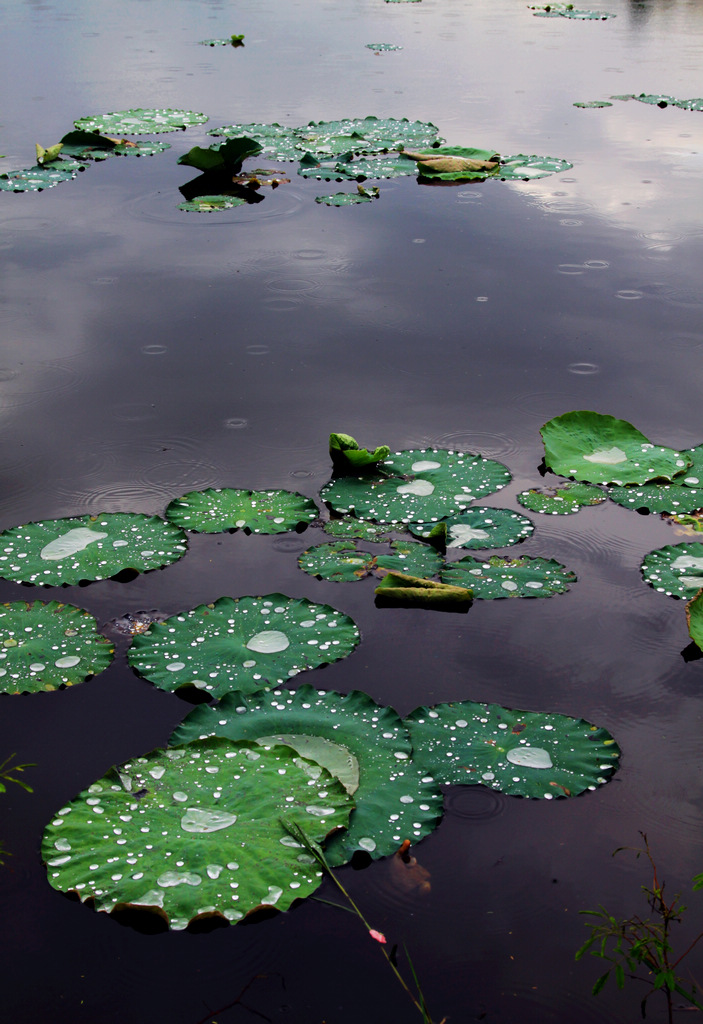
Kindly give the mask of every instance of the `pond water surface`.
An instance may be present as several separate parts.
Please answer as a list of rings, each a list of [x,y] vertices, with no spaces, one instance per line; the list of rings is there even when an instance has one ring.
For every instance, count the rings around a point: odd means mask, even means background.
[[[0,11],[6,101],[1,134],[2,171],[32,165],[35,143],[54,144],[84,115],[137,107],[180,107],[208,113],[209,124],[163,137],[173,148],[153,158],[110,160],[42,193],[0,193],[2,353],[0,357],[0,529],[44,518],[123,510],[158,513],[178,494],[211,486],[293,489],[314,497],[329,477],[328,433],[344,430],[370,446],[461,448],[501,460],[513,474],[512,484],[485,502],[517,510],[516,493],[542,483],[540,425],[571,409],[592,409],[630,420],[657,443],[686,448],[702,442],[703,113],[618,101],[603,109],[578,109],[572,104],[642,91],[690,99],[703,93],[703,5],[697,0],[603,0],[606,21],[535,18],[521,0],[214,2],[200,0],[125,0],[121,4],[3,0]],[[372,579],[349,585],[318,581],[297,569],[297,554],[326,538],[319,527],[280,537],[194,534],[181,562],[130,582],[36,590],[0,581],[2,601],[61,599],[88,609],[101,624],[139,608],[169,614],[221,596],[280,592],[331,603],[356,619],[363,639],[354,655],[315,673],[315,684],[344,692],[360,688],[404,715],[420,704],[469,699],[584,718],[610,730],[624,751],[612,783],[571,801],[519,800],[473,786],[448,791],[444,821],[413,853],[431,874],[431,891],[412,895],[397,889],[385,862],[339,872],[376,929],[409,948],[435,1020],[535,1024],[635,1021],[644,986],[589,994],[601,964],[573,961],[586,933],[580,911],[602,903],[619,915],[645,912],[639,886],[650,881],[642,861],[611,852],[646,831],[672,893],[703,869],[702,661],[681,657],[689,642],[683,605],[644,585],[638,567],[648,550],[681,540],[668,525],[608,503],[568,517],[541,516],[519,553],[557,558],[579,575],[570,593],[547,601],[476,601],[468,616],[374,608]],[[245,1003],[276,1024],[351,1024],[413,1018],[415,1012],[361,926],[349,915],[311,899],[272,919],[204,934],[143,934],[65,898],[50,887],[38,853],[43,829],[57,809],[115,764],[164,744],[190,706],[130,673],[122,638],[114,664],[101,676],[69,691],[0,700],[0,753],[30,763],[31,795],[12,787],[0,799],[0,836],[9,855],[0,871],[5,1016],[12,1024],[237,1021],[257,1018],[235,1000],[251,980]],[[538,181],[422,187],[411,177],[381,182],[378,202],[338,210],[314,203],[314,197],[350,187],[301,178],[285,163],[290,180],[255,205],[199,216],[178,211],[179,187],[195,175],[175,160],[221,123],[282,122],[372,115],[432,121],[449,143],[566,158],[574,169]],[[681,950],[703,925],[703,899],[696,893],[677,942]],[[200,39],[245,33],[243,49],[204,48]],[[393,42],[403,49],[375,55],[368,42]],[[664,1004],[650,1001],[651,1020],[664,1020]],[[696,952],[691,969],[701,977],[703,952]]]

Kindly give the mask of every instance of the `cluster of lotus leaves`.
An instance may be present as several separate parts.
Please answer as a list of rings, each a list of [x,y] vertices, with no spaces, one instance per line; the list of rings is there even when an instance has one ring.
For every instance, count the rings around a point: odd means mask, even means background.
[[[674,106],[682,109],[694,111],[703,111],[703,98],[678,99],[669,95],[661,94],[650,94],[642,93],[640,94],[628,94],[612,96],[612,99],[627,101],[630,100],[636,100],[651,105],[655,105],[665,109],[668,106]]]
[[[606,500],[607,494],[600,488],[592,485],[570,481],[565,481],[554,487],[540,488],[533,488],[517,494],[517,501],[525,508],[542,514],[565,515],[577,513],[581,508],[599,504]]]
[[[296,492],[281,490],[257,491],[229,488],[219,488],[191,492],[170,502],[165,512],[166,520],[185,530],[212,533],[242,529],[251,533],[276,534],[302,528],[312,522],[319,514],[317,507],[313,501]]]
[[[398,571],[425,578],[437,575],[441,567],[441,557],[427,544],[406,540],[391,541],[392,555],[377,555],[359,549],[355,541],[342,540],[312,547],[299,555],[298,564],[303,571],[318,578],[338,582],[351,582],[379,574],[379,570]]]
[[[127,512],[46,520],[11,528],[0,533],[0,577],[20,582],[41,585],[63,585],[110,578],[126,570],[144,572],[163,567],[181,558],[187,549],[186,537],[183,531],[159,517]]]

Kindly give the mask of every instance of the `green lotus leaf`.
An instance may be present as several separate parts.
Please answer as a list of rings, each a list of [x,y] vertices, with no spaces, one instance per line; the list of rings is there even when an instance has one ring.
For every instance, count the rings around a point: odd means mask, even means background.
[[[608,782],[618,766],[620,749],[608,732],[584,720],[556,714],[514,710],[495,705],[464,701],[419,708],[404,720],[414,747],[414,759],[441,783],[482,785],[509,795],[547,799],[574,796]]]
[[[243,205],[247,205],[247,201],[241,198],[224,195],[203,195],[191,200],[178,204],[177,209],[186,212],[208,213],[220,211]]]
[[[92,132],[126,135],[164,133],[185,129],[189,126],[201,124],[208,120],[208,116],[202,113],[167,108],[151,109],[137,108],[133,109],[83,117],[73,122],[76,129]]]
[[[507,547],[521,542],[534,532],[534,526],[528,518],[507,509],[475,506],[468,509],[463,513],[446,520],[443,524],[410,524],[409,528],[410,532],[432,542],[434,532],[442,525],[446,526],[446,536],[444,542],[447,548],[481,549]]]
[[[427,149],[411,152],[406,149],[406,155],[416,161],[420,181],[426,180],[457,181],[483,181],[489,176],[497,174],[500,167],[500,156],[492,149],[482,149],[469,147],[447,146],[441,146],[431,149]]]
[[[301,161],[298,173],[302,177],[328,181],[337,180],[351,180],[359,182],[369,179],[387,179],[416,174],[416,163],[402,153],[397,154],[391,153],[385,155],[356,157],[350,153],[344,158],[334,158],[326,160],[307,154]]]
[[[244,596],[239,598],[223,597],[216,601],[152,624],[147,631],[135,637],[128,653],[128,662],[137,673],[162,689],[174,692],[200,689],[217,698],[234,689],[253,692],[279,684],[303,671],[339,660],[349,655],[359,642],[359,631],[351,618],[328,605],[271,593],[263,597]]]
[[[610,487],[607,492],[612,500],[623,507],[635,509],[645,508],[652,513],[673,512],[689,513],[697,510],[703,506],[703,444],[683,452],[683,456],[690,461],[690,465],[683,475],[670,484],[649,484],[639,487],[634,486]]]
[[[689,634],[699,649],[703,650],[703,595],[700,591],[696,597],[687,604],[686,609],[687,622]]]
[[[126,907],[153,911],[167,920],[171,929],[182,930],[194,919],[218,916],[235,923],[261,907],[288,908],[294,900],[309,895],[320,885],[321,873],[313,859],[304,853],[279,820],[284,815],[321,843],[334,830],[346,826],[353,802],[341,783],[320,766],[301,758],[293,749],[283,746],[266,747],[223,739],[212,739],[148,753],[113,769],[59,810],[43,834],[42,851],[50,884],[58,890],[77,894],[82,901],[92,900],[97,911],[109,912]]]
[[[657,591],[676,598],[692,599],[703,586],[703,542],[692,542],[665,546],[646,555],[640,567],[645,581]]]
[[[576,575],[555,560],[535,557],[510,558],[495,556],[482,560],[467,556],[456,562],[448,563],[440,575],[443,582],[472,588],[474,599],[525,598],[546,598],[569,591],[571,583],[576,582]]]
[[[514,180],[539,179],[555,173],[559,173],[572,168],[573,164],[564,159],[545,156],[518,154],[502,158],[500,168],[497,175],[501,180]]]
[[[246,137],[232,137],[223,142],[206,148],[196,146],[178,158],[177,163],[193,167],[204,172],[219,171],[227,170],[233,173],[238,173],[244,160],[262,153],[262,147],[256,140]]]
[[[365,47],[375,52],[386,52],[402,50],[403,48],[401,45],[388,43],[366,43]]]
[[[389,447],[385,445],[379,446],[372,451],[360,447],[355,439],[349,435],[341,433],[331,433],[329,437],[329,452],[335,466],[339,467],[356,469],[373,465],[388,457],[390,453]]]
[[[579,108],[588,109],[592,109],[610,107],[613,105],[611,102],[599,100],[591,101],[573,102],[573,106]]]
[[[139,143],[109,138],[96,133],[76,130],[66,134],[61,141],[63,146],[62,153],[75,159],[82,160],[91,160],[98,162],[116,156],[151,156],[171,148],[169,143],[149,141]]]
[[[298,493],[283,490],[255,491],[226,488],[190,492],[172,501],[167,508],[165,514],[168,521],[190,531],[216,533],[228,530],[244,529],[253,533],[274,534],[288,532],[305,526],[320,514],[313,500]]]
[[[0,533],[0,577],[20,582],[42,585],[71,585],[86,580],[100,580],[113,577],[126,570],[145,572],[165,566],[180,559],[188,548],[185,534],[178,528],[158,517],[126,512],[46,520],[11,528]]]
[[[529,9],[535,12],[534,16],[539,17],[561,17],[579,20],[606,20],[617,16],[607,12],[575,9],[572,3],[552,3],[541,6],[528,5]]]
[[[640,431],[627,421],[590,411],[574,411],[552,419],[543,425],[541,432],[544,443],[546,466],[556,474],[594,483],[623,485],[628,484],[641,484],[654,480],[669,480],[682,474],[692,461],[687,455],[671,449],[653,445]]]
[[[78,684],[102,672],[112,662],[113,644],[98,632],[95,618],[86,611],[71,605],[53,601],[48,603],[36,602],[21,602],[0,604],[0,692],[12,694],[55,690],[61,687]]]
[[[323,524],[323,531],[329,535],[346,539],[355,538],[373,542],[377,542],[387,539],[389,532],[389,527],[379,526],[373,523],[366,522],[350,517],[343,517],[339,519],[331,519]]]
[[[209,130],[207,134],[213,136],[238,137],[245,136],[255,139],[262,147],[262,153],[277,160],[284,161],[294,161],[300,159],[300,150],[297,146],[296,128],[285,127],[278,124],[249,123],[247,124],[232,124]]]
[[[435,449],[423,449],[397,452],[385,459],[372,471],[356,477],[341,477],[333,480],[322,489],[321,497],[335,511],[343,514],[352,513],[359,518],[384,523],[424,523],[447,517],[463,510],[474,500],[502,488],[511,480],[510,472],[500,463],[475,454]]]
[[[699,111],[703,110],[703,98],[694,98],[681,100],[671,96],[662,94],[643,94],[629,94],[612,96],[611,99],[626,101],[631,100],[636,100],[651,105],[656,105],[663,109],[669,106],[674,106],[682,109]]]
[[[227,46],[235,48],[244,47],[244,34],[232,34],[229,38],[221,39],[209,39],[201,41],[200,45],[215,46]]]
[[[378,189],[375,190],[352,193],[348,192],[340,192],[332,195],[320,196],[315,196],[315,202],[329,206],[339,207],[371,202],[378,198]]]
[[[436,575],[441,568],[441,559],[430,547],[421,543],[403,540],[391,541],[391,547],[394,553],[390,555],[379,555],[359,550],[355,542],[343,540],[311,547],[298,558],[299,567],[304,571],[319,578],[339,582],[347,582],[363,579],[372,574],[379,575],[378,570],[402,571],[425,577]]]
[[[38,191],[53,187],[63,182],[74,179],[78,171],[84,170],[83,165],[72,159],[66,159],[60,158],[45,166],[36,165],[30,168],[7,172],[0,174],[0,190],[17,192]]]
[[[565,515],[577,513],[581,508],[599,504],[606,500],[607,494],[599,488],[588,484],[566,481],[554,487],[534,488],[524,491],[517,495],[517,501],[523,506],[532,511],[544,514]]]
[[[419,770],[412,760],[412,745],[397,713],[391,708],[378,705],[365,692],[353,691],[345,695],[330,691],[319,691],[308,684],[303,684],[294,691],[283,690],[270,693],[228,694],[214,708],[203,704],[189,714],[172,735],[170,743],[184,743],[197,737],[224,736],[232,740],[254,740],[258,737],[291,734],[323,737],[347,748],[359,763],[359,786],[354,795],[356,807],[351,816],[348,830],[328,839],[326,855],[332,866],[346,863],[358,849],[366,851],[376,858],[393,854],[406,837],[414,844],[436,827],[443,814],[441,789],[425,769]]]

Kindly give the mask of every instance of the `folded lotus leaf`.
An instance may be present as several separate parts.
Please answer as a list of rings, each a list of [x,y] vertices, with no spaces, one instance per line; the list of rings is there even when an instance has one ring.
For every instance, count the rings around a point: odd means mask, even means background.
[[[349,435],[341,433],[331,433],[329,437],[329,452],[336,467],[357,468],[373,465],[388,457],[391,449],[386,445],[378,446],[372,451],[360,447],[355,439]]]
[[[489,548],[500,548],[520,543],[533,533],[535,527],[528,518],[508,509],[474,506],[440,524],[409,524],[409,531],[431,542],[441,526],[445,527],[444,543],[447,548],[482,549]]]
[[[255,140],[245,136],[229,138],[224,142],[205,148],[196,146],[178,158],[177,163],[193,167],[204,172],[228,169],[234,174],[238,173],[242,163],[246,159],[262,153],[262,146]]]
[[[640,431],[627,421],[587,410],[566,413],[545,423],[541,429],[547,468],[560,475],[594,483],[623,485],[644,483],[656,480],[670,480],[683,474],[693,460],[684,453],[652,444]]]
[[[456,586],[424,579],[398,572],[389,572],[375,589],[377,604],[398,607],[418,607],[449,611],[467,611],[472,602],[473,596],[472,590],[462,586]]]
[[[581,508],[599,504],[606,500],[607,495],[601,488],[586,484],[567,481],[554,487],[534,488],[524,491],[517,495],[517,501],[523,506],[532,511],[544,514],[565,515],[577,513]]]
[[[96,910],[106,912],[128,908],[152,911],[166,920],[172,930],[181,930],[194,920],[217,916],[234,923],[263,906],[284,910],[318,888],[323,872],[280,822],[283,815],[320,844],[331,833],[346,826],[353,803],[343,785],[318,764],[301,758],[295,750],[281,745],[268,747],[216,738],[151,752],[113,769],[59,810],[43,834],[42,853],[51,886],[92,902]]]
[[[441,783],[480,785],[515,796],[549,799],[574,796],[608,782],[617,768],[620,750],[609,732],[584,720],[556,714],[514,710],[495,705],[465,701],[418,708],[404,720],[413,742],[415,762],[424,766]]]
[[[436,521],[464,510],[473,500],[500,489],[510,481],[510,473],[501,463],[472,454],[433,448],[392,453],[372,470],[355,477],[335,478],[322,489],[321,497],[335,511],[343,514],[352,513],[359,518],[382,523],[424,523]]]
[[[443,582],[471,587],[474,598],[483,600],[506,598],[546,598],[569,591],[571,583],[576,582],[576,575],[556,560],[533,557],[512,558],[493,556],[485,560],[467,556],[456,562],[448,563],[442,571],[441,578]]]
[[[78,684],[102,672],[112,662],[113,644],[98,632],[95,618],[83,609],[54,601],[45,603],[38,602],[17,602],[0,605],[0,693],[23,693],[55,690],[62,687]]]
[[[392,854],[406,837],[414,844],[437,827],[443,812],[441,790],[429,772],[417,768],[412,759],[412,747],[407,732],[395,710],[377,704],[366,693],[356,690],[344,695],[331,691],[320,691],[308,684],[302,684],[296,691],[278,690],[271,693],[228,694],[215,706],[201,705],[188,715],[171,736],[170,744],[182,744],[197,737],[222,736],[235,740],[290,734],[323,737],[346,747],[358,762],[359,784],[354,796],[356,807],[351,816],[348,831],[332,836],[327,843],[326,854],[330,864],[339,865],[347,862],[358,849],[376,858]]]
[[[420,178],[435,178],[447,181],[462,181],[483,180],[488,176],[496,173],[500,165],[500,155],[492,150],[485,150],[469,147],[443,146],[430,150],[412,152],[405,149],[405,155],[416,161]]]
[[[271,593],[263,597],[223,597],[216,601],[151,624],[147,631],[134,637],[127,659],[135,671],[158,687],[172,692],[202,690],[215,698],[235,689],[253,693],[280,684],[303,671],[336,661],[349,655],[359,642],[359,631],[351,618],[328,605]]]
[[[208,119],[207,115],[191,111],[164,108],[152,109],[137,108],[133,109],[83,117],[74,121],[75,127],[80,130],[114,134],[124,134],[129,135],[140,134],[165,133],[184,129],[189,126],[205,123]]]
[[[703,542],[692,542],[665,546],[646,555],[640,567],[645,581],[657,591],[671,597],[689,599],[693,598],[703,586]]]
[[[313,500],[298,493],[284,490],[254,491],[230,488],[211,488],[203,491],[194,491],[174,500],[168,505],[165,514],[167,520],[189,531],[212,533],[241,529],[254,533],[277,534],[304,527],[318,516],[319,512]]]
[[[126,570],[145,572],[162,567],[181,558],[187,549],[186,535],[175,526],[158,517],[135,513],[107,513],[99,515],[75,517],[30,523],[3,531],[0,535],[0,577],[40,585],[71,585],[86,580],[100,580],[110,578]]]

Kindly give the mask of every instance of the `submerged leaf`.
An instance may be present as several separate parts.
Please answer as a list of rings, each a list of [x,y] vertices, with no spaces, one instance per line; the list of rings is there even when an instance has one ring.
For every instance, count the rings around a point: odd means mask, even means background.
[[[298,493],[283,490],[255,491],[230,488],[213,488],[202,491],[194,491],[174,500],[168,505],[165,514],[167,520],[189,531],[213,533],[243,529],[253,533],[276,534],[303,528],[320,514],[313,500]]]
[[[614,104],[610,103],[612,102],[598,100],[594,101],[573,102],[573,106],[578,108],[591,109],[610,107]]]
[[[211,604],[203,605],[151,625],[148,631],[135,637],[128,653],[128,661],[135,671],[158,687],[171,692],[201,690],[215,698],[235,689],[251,692],[281,684],[303,671],[336,661],[349,655],[359,642],[359,631],[350,617],[327,605],[277,594],[262,597],[244,596],[239,598],[223,597]]]
[[[96,910],[106,912],[127,908],[152,911],[166,920],[172,930],[183,930],[194,919],[219,916],[233,923],[262,907],[288,908],[294,900],[311,894],[320,884],[322,873],[279,821],[284,814],[318,842],[337,829],[346,826],[353,803],[342,784],[319,765],[302,759],[294,749],[279,745],[265,747],[222,739],[211,739],[151,752],[113,769],[60,810],[45,831],[41,848],[51,886],[61,891],[76,893],[82,901],[92,900]]]
[[[110,133],[131,135],[138,134],[165,133],[184,129],[189,126],[205,123],[208,119],[207,115],[191,111],[166,108],[150,109],[137,108],[133,109],[83,117],[76,120],[74,124],[77,129],[102,133]]]
[[[402,50],[404,48],[400,45],[388,43],[366,43],[365,47],[375,52],[386,52]]]
[[[576,582],[576,575],[555,560],[533,557],[511,558],[495,556],[482,560],[467,556],[456,562],[448,563],[442,571],[441,581],[472,588],[474,599],[486,600],[504,598],[546,598],[569,591],[571,583]]]
[[[434,830],[443,814],[441,789],[425,770],[419,770],[412,761],[412,747],[406,730],[393,708],[379,706],[365,693],[356,690],[344,695],[332,691],[322,692],[304,683],[296,691],[282,690],[269,694],[228,694],[214,707],[201,705],[188,715],[171,737],[170,743],[182,743],[200,736],[224,736],[236,740],[283,734],[301,734],[326,738],[347,748],[359,763],[359,786],[354,795],[356,807],[352,813],[347,832],[340,833],[328,840],[326,854],[329,864],[336,865],[346,863],[358,849],[376,858],[392,854],[406,837],[414,843]]]
[[[645,581],[657,591],[673,597],[691,599],[703,586],[703,542],[692,542],[665,546],[646,555],[640,567]]]

